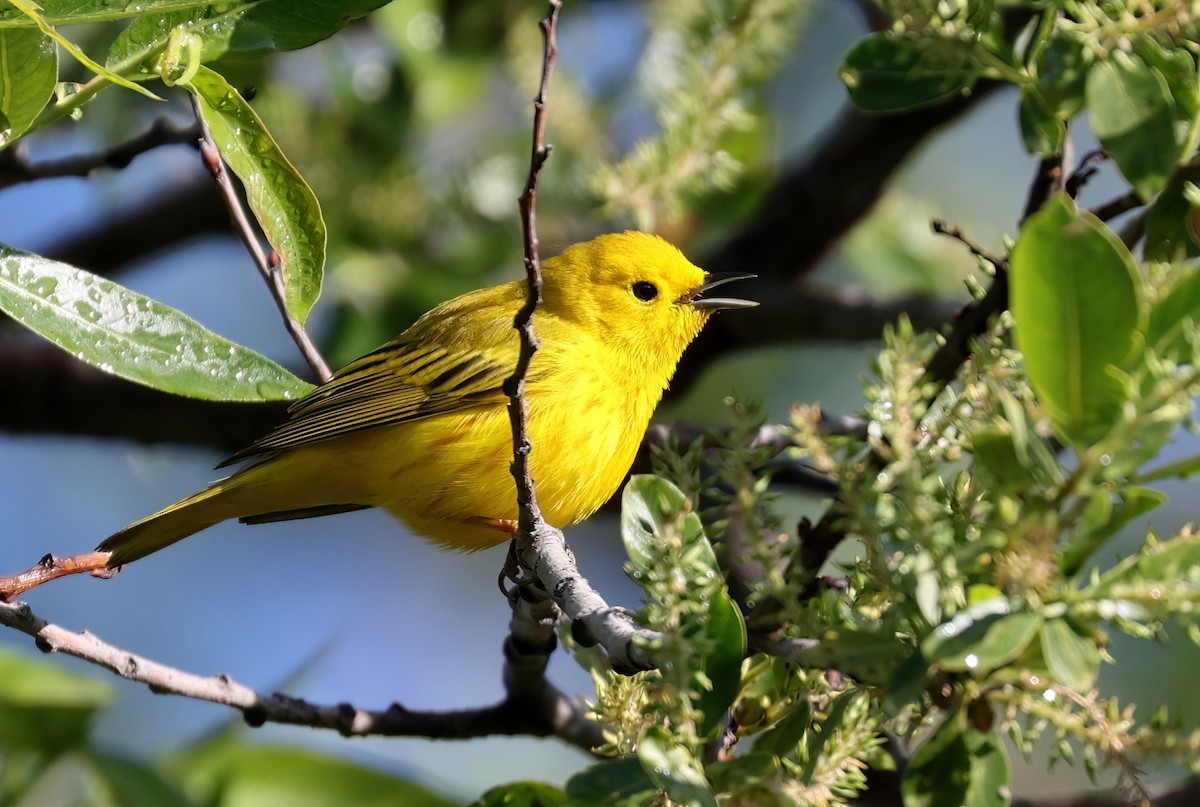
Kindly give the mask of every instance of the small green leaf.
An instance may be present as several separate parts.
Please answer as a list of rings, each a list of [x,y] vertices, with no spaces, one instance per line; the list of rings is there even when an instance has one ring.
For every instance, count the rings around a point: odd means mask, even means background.
[[[53,755],[86,742],[92,719],[111,699],[111,689],[100,681],[71,672],[61,666],[28,659],[13,652],[0,651],[0,759],[8,752],[31,751]]]
[[[57,80],[57,48],[53,40],[36,30],[26,29],[0,29],[0,147],[5,146],[26,132],[53,95]]]
[[[1023,87],[1020,92],[1019,110],[1018,115],[1021,134],[1026,151],[1031,154],[1044,157],[1059,153],[1065,140],[1066,132],[1065,120],[1059,117],[1035,89]]]
[[[545,783],[524,781],[507,784],[491,788],[473,803],[469,807],[565,807],[568,803],[567,794],[559,788]]]
[[[701,689],[695,703],[704,716],[699,728],[700,737],[707,737],[719,730],[722,718],[736,699],[740,687],[742,663],[746,653],[747,633],[744,619],[739,608],[725,590],[721,589],[711,597],[705,633],[715,650],[705,659],[704,668],[705,676],[711,684],[711,689]]]
[[[1128,250],[1110,229],[1086,211],[1077,211],[1069,198],[1060,193],[1026,221],[1010,256],[1011,310],[1016,322],[1016,342],[1023,354],[1029,379],[1060,433],[1074,444],[1091,445],[1108,431],[1124,400],[1125,388],[1109,367],[1120,367],[1135,350],[1140,323],[1141,278]]]
[[[971,60],[971,45],[920,37],[910,34],[888,31],[872,34],[858,42],[848,53],[839,73],[855,104],[866,111],[883,112],[899,111],[929,104],[963,93],[973,85],[978,77],[978,69]]]
[[[1174,103],[1164,75],[1138,54],[1115,49],[1106,58],[1094,64],[1088,73],[1086,92],[1089,120],[1094,134],[1126,178],[1144,199],[1149,199],[1165,186],[1182,154],[1182,144],[1177,139]]]
[[[634,475],[627,484],[622,497],[621,531],[635,576],[647,574],[663,557],[658,545],[671,536],[680,543],[680,553],[687,557],[687,574],[703,576],[711,581],[719,580],[720,571],[715,555],[697,515],[690,511],[690,503],[681,491],[668,481],[652,475]],[[709,607],[702,626],[703,635],[713,650],[703,661],[703,670],[708,686],[698,685],[695,703],[705,717],[700,729],[702,737],[716,731],[720,720],[735,698],[740,685],[741,665],[746,652],[747,636],[743,617],[722,582],[708,593]]]
[[[641,807],[651,802],[659,788],[644,770],[640,760],[632,758],[605,761],[594,764],[573,775],[566,783],[565,788],[570,804],[577,807]]]
[[[768,729],[757,736],[754,741],[753,752],[782,756],[794,753],[797,745],[803,739],[813,720],[812,709],[807,699],[799,699],[794,702],[786,715]]]
[[[1041,614],[1023,611],[1008,613],[1009,605],[1004,599],[986,601],[959,612],[955,617],[939,626],[921,642],[921,652],[931,665],[950,672],[966,672],[982,675],[1012,661],[1022,654],[1036,635],[1043,622]]]
[[[177,310],[86,271],[0,244],[0,310],[81,360],[120,377],[175,394],[210,400],[253,402],[297,398],[313,387],[263,356],[216,335]]]
[[[927,742],[919,748],[906,768],[901,781],[901,794],[905,807],[1007,807],[1011,800],[1010,768],[1004,745],[996,731],[981,732],[969,727],[964,713],[960,710],[949,717]]]
[[[1041,634],[1041,649],[1048,671],[1057,682],[1077,692],[1086,692],[1095,684],[1100,662],[1100,652],[1093,637],[1067,617],[1056,617],[1046,621]]]
[[[1156,489],[1136,486],[1129,486],[1118,490],[1119,500],[1113,503],[1107,490],[1096,490],[1094,501],[1106,503],[1088,507],[1082,520],[1062,553],[1061,566],[1064,575],[1070,577],[1083,570],[1086,563],[1109,539],[1133,519],[1157,507],[1168,499],[1166,494]]]
[[[279,148],[249,104],[223,77],[208,68],[200,67],[189,84],[199,100],[203,115],[222,157],[243,183],[250,207],[281,262],[287,311],[300,323],[304,323],[320,294],[325,261],[326,229],[316,196]]]
[[[637,756],[645,772],[658,787],[676,801],[702,807],[718,807],[717,800],[710,787],[699,762],[685,746],[674,743],[666,730],[658,727],[651,727],[644,734],[637,746]]]

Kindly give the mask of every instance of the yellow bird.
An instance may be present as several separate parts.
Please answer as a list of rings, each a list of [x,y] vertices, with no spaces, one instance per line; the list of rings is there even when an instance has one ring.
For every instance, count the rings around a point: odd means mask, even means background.
[[[527,293],[523,279],[465,294],[433,308],[396,339],[352,363],[291,407],[290,420],[221,465],[257,458],[227,478],[115,533],[97,548],[110,554],[109,567],[126,564],[227,519],[258,523],[385,507],[415,532],[444,547],[479,550],[510,539],[516,517],[515,486],[509,468],[513,448],[503,384],[515,366],[520,342],[512,322]],[[752,301],[704,296],[716,285],[752,274],[709,275],[689,262],[678,249],[655,235],[630,232],[598,236],[544,262],[544,293],[533,322],[541,342],[527,375],[528,432],[533,448],[529,462],[546,522],[561,528],[588,517],[614,493],[630,467],[649,420],[684,351],[716,309],[753,307]]]

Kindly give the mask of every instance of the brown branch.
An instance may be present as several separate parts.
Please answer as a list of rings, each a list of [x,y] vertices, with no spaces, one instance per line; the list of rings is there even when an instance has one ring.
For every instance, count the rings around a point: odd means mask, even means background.
[[[323,383],[332,378],[332,373],[300,322],[295,319],[287,308],[285,283],[277,254],[273,253],[269,256],[264,251],[225,166],[208,124],[203,115],[198,98],[194,93],[191,97],[193,109],[201,130],[199,147],[203,163],[217,183],[229,212],[234,228],[267,285],[279,310],[287,330],[317,379]]]
[[[395,703],[386,710],[365,710],[346,704],[320,705],[284,695],[258,693],[225,675],[201,676],[170,667],[111,645],[89,633],[74,633],[44,620],[23,603],[12,604],[0,603],[0,623],[33,637],[42,651],[63,653],[106,668],[122,678],[147,685],[155,693],[177,695],[239,709],[248,723],[257,727],[269,722],[335,730],[346,736],[412,736],[439,739],[463,739],[494,735],[556,736],[589,751],[603,742],[599,727],[587,718],[583,705],[547,684],[542,688],[515,686],[504,700],[489,707],[448,711],[411,711]],[[508,667],[518,679],[526,657],[521,652],[511,653]]]
[[[22,147],[0,152],[0,189],[23,183],[45,179],[67,177],[87,177],[94,171],[101,168],[124,169],[139,155],[165,145],[190,144],[194,146],[199,135],[199,126],[181,126],[167,118],[158,118],[146,132],[103,150],[36,162],[30,161]]]

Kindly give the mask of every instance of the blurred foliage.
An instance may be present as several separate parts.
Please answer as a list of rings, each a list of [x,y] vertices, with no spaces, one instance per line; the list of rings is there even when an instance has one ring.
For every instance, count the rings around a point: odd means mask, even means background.
[[[1166,441],[1191,422],[1200,329],[1197,25],[1195,4],[1120,0],[993,4],[990,0],[888,0],[877,7],[879,26],[848,51],[840,74],[861,109],[889,114],[972,93],[982,81],[1015,86],[1013,124],[1031,155],[1061,157],[1072,121],[1084,116],[1145,214],[1123,236],[1060,192],[1024,221],[1007,258],[968,280],[977,300],[996,274],[1008,272],[1012,309],[995,316],[953,383],[944,388],[926,376],[941,336],[916,333],[903,321],[887,332],[867,385],[864,434],[829,436],[815,406],[795,406],[789,456],[827,475],[839,490],[828,511],[842,545],[835,561],[809,566],[813,524],[783,525],[771,507],[773,462],[753,442],[760,423],[740,406],[728,432],[659,456],[659,476],[634,479],[626,493],[622,526],[631,576],[646,594],[641,620],[664,633],[657,671],[617,676],[597,653],[574,648],[597,682],[593,713],[610,730],[600,760],[559,787],[523,782],[491,789],[479,804],[838,804],[862,793],[869,770],[896,770],[906,805],[1004,805],[1012,797],[1006,736],[1022,755],[1048,737],[1053,759],[1118,768],[1125,788],[1141,795],[1143,761],[1198,763],[1200,733],[1171,714],[1120,703],[1096,687],[1113,631],[1161,641],[1169,624],[1200,640],[1200,542],[1190,527],[1166,536],[1147,530],[1138,550],[1106,569],[1096,561],[1115,533],[1166,500],[1153,483],[1200,473],[1200,456],[1163,462]],[[303,320],[332,265],[333,356],[344,360],[386,339],[434,303],[519,267],[514,203],[524,179],[529,106],[539,63],[538,4],[437,2],[240,2],[28,0],[0,4],[0,149],[75,125],[115,140],[139,132],[163,107],[119,86],[148,87],[174,104],[195,94],[283,264],[288,303]],[[810,5],[782,0],[671,0],[595,44],[565,31],[562,43],[583,53],[561,66],[552,95],[554,156],[543,179],[539,217],[542,244],[562,246],[610,225],[602,215],[689,234],[736,228],[771,175],[768,138],[756,125],[761,86],[790,54]],[[228,738],[154,764],[118,759],[90,746],[87,729],[106,691],[61,670],[0,657],[0,801],[7,803],[442,803],[401,780],[301,752],[243,746]],[[183,315],[79,270],[7,248],[0,258],[0,310],[68,347],[111,337],[117,345],[77,351],[106,370],[166,388],[170,371],[135,372],[161,334],[140,326],[139,310],[186,330]],[[916,207],[898,203],[851,237],[847,255],[905,290],[943,291],[943,259],[911,241]],[[204,369],[188,394],[281,398],[300,382],[232,365]],[[201,358],[232,349],[213,334],[187,330]],[[569,12],[601,28],[600,10],[585,4]],[[252,106],[231,87],[257,86]],[[83,291],[63,297],[47,278]]]

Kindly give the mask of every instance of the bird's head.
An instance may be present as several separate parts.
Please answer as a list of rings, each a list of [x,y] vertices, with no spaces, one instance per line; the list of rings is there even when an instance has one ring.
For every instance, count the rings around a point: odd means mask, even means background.
[[[545,263],[544,302],[547,312],[576,323],[601,337],[614,348],[674,365],[688,344],[695,338],[713,311],[722,309],[754,307],[757,303],[741,299],[709,296],[713,288],[731,280],[754,277],[746,272],[715,276],[693,265],[677,248],[655,235],[630,231],[624,233],[603,235],[584,243],[576,244]]]

